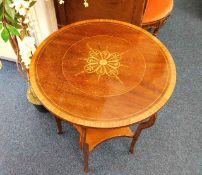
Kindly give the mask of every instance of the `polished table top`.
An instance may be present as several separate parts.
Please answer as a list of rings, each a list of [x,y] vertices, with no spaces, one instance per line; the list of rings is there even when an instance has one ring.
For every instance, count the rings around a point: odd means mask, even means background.
[[[142,29],[133,25],[122,22],[111,20],[89,20],[69,25],[63,28],[54,33],[43,42],[38,48],[32,59],[30,70],[30,79],[32,87],[37,96],[47,109],[59,117],[72,123],[83,126],[99,128],[112,128],[130,125],[146,119],[163,107],[170,97],[174,89],[176,80],[176,71],[173,59],[166,47],[156,38]]]

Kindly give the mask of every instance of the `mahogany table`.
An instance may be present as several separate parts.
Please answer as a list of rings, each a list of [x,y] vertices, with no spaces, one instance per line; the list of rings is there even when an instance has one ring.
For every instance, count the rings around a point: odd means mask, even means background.
[[[133,153],[134,146],[142,130],[153,125],[157,116],[156,114],[165,104],[171,96],[175,86],[176,80],[176,71],[173,59],[166,47],[156,38],[142,29],[133,25],[127,23],[111,20],[89,20],[69,25],[57,31],[47,38],[38,48],[32,59],[30,70],[30,80],[32,88],[40,100],[47,109],[55,115],[59,134],[62,130],[61,119],[72,123],[80,134],[80,146],[84,153],[84,171],[88,173],[88,161],[89,153],[99,144],[106,140],[116,137],[128,137],[132,138],[130,152]],[[133,133],[129,126],[133,124],[139,124],[136,131]]]

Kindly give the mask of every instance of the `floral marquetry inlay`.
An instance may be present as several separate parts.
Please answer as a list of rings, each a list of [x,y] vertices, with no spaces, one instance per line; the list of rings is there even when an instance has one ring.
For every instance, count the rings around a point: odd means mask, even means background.
[[[117,52],[112,53],[108,51],[100,51],[95,49],[91,49],[89,52],[88,58],[86,60],[86,64],[84,67],[84,71],[87,73],[95,73],[98,75],[98,79],[100,79],[101,76],[106,76],[118,79],[120,81],[119,76],[118,78],[119,73],[119,69],[121,65],[120,61],[121,59],[121,55]]]
[[[96,97],[106,97],[120,95],[132,90],[136,86],[142,81],[146,67],[144,58],[140,52],[136,49],[134,44],[127,41],[121,38],[112,36],[104,35],[94,36],[85,38],[73,44],[66,52],[62,59],[62,68],[63,74],[68,83],[69,83],[78,90],[85,94],[87,94]]]

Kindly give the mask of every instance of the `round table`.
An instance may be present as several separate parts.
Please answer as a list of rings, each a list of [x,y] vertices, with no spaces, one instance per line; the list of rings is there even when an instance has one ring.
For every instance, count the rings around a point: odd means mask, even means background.
[[[174,62],[172,56],[163,44],[159,40],[143,29],[127,23],[111,20],[87,20],[69,25],[57,31],[50,36],[38,47],[36,52],[33,57],[30,68],[30,79],[31,85],[38,98],[47,109],[55,115],[59,134],[62,130],[61,123],[61,119],[72,123],[80,134],[80,146],[84,153],[84,171],[88,172],[88,160],[89,154],[97,145],[106,140],[116,137],[132,137],[130,152],[133,152],[134,146],[142,130],[153,125],[157,116],[156,114],[165,104],[171,96],[175,86],[176,80],[176,71]],[[139,124],[136,131],[133,133],[129,126],[133,124]]]

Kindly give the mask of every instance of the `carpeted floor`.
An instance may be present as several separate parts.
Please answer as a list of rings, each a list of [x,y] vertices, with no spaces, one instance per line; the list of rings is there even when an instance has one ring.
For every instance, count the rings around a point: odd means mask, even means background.
[[[175,60],[177,68],[177,85],[173,97],[159,114],[159,117],[154,127],[143,132],[136,146],[136,151],[135,155],[130,155],[128,151],[130,140],[126,138],[115,139],[102,144],[90,156],[90,174],[103,175],[202,175],[202,69],[202,0],[176,0],[174,11],[167,24],[161,31],[159,37],[167,46],[171,52]],[[65,133],[60,136],[56,134],[55,127],[55,122],[49,113],[40,113],[31,105],[27,102],[25,94],[27,88],[26,84],[17,72],[14,63],[4,61],[4,67],[0,74],[0,175],[76,175],[83,174],[83,163],[82,154],[79,149],[78,144],[78,135],[71,125],[64,123],[64,127]]]

